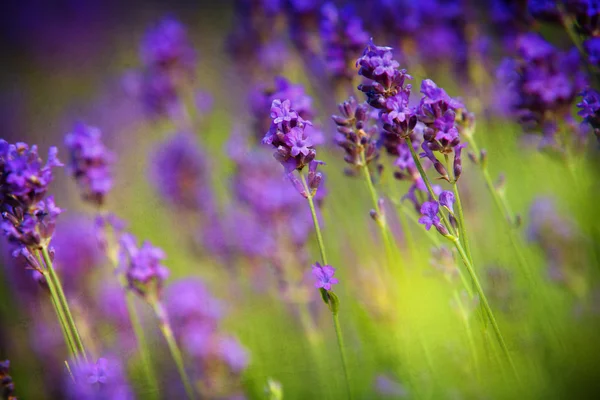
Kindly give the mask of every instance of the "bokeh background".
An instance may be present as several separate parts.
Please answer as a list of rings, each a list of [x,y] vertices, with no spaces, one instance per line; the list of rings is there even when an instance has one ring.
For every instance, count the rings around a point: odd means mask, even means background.
[[[310,280],[310,265],[319,259],[308,210],[297,217],[310,229],[301,248],[286,246],[294,221],[286,216],[275,226],[250,227],[233,188],[246,167],[281,170],[268,151],[255,154],[266,162],[240,165],[233,155],[238,137],[255,138],[256,123],[249,97],[256,86],[273,86],[274,70],[313,95],[314,116],[326,140],[318,150],[326,178],[320,216],[330,260],[341,283],[336,286],[353,390],[357,399],[394,398],[592,398],[599,393],[600,340],[599,231],[598,143],[591,132],[573,157],[571,170],[556,156],[540,149],[503,107],[495,70],[503,57],[515,55],[515,36],[528,31],[540,32],[558,48],[569,49],[573,43],[560,24],[533,19],[525,2],[455,2],[459,14],[464,16],[463,33],[452,40],[435,29],[445,26],[441,20],[410,17],[390,23],[400,5],[384,1],[355,5],[376,44],[393,46],[401,63],[414,77],[415,95],[422,79],[432,78],[452,96],[460,96],[477,118],[476,137],[480,147],[487,149],[491,177],[505,176],[503,194],[522,222],[516,233],[534,281],[525,281],[503,217],[495,206],[479,169],[466,158],[460,183],[474,261],[515,361],[518,379],[514,378],[493,342],[493,334],[472,304],[470,312],[456,305],[461,285],[447,277],[433,251],[444,239],[412,221],[419,217],[402,199],[410,184],[393,179],[393,158],[382,157],[384,172],[377,184],[391,222],[398,251],[393,265],[389,265],[376,227],[368,213],[372,207],[364,180],[344,174],[343,152],[332,144],[336,128],[329,117],[348,93],[324,86],[316,55],[307,56],[292,40],[298,10],[267,20],[262,28],[282,40],[283,49],[272,55],[276,68],[269,69],[257,62],[260,41],[232,45],[243,21],[266,13],[268,2],[249,2],[252,13],[237,13],[234,2],[85,1],[7,2],[0,14],[0,118],[3,139],[39,144],[42,154],[54,144],[65,162],[68,156],[62,141],[77,120],[101,128],[106,146],[115,153],[114,184],[105,207],[126,221],[129,231],[166,251],[171,282],[193,277],[202,281],[209,297],[199,297],[203,307],[215,300],[220,306],[219,333],[235,339],[239,350],[225,369],[199,368],[198,381],[211,378],[218,388],[206,398],[276,398],[264,391],[270,379],[280,383],[285,399],[338,399],[347,396],[330,314]],[[157,160],[152,155],[182,127],[169,117],[151,118],[137,95],[140,49],[145,32],[167,15],[182,22],[198,58],[193,85],[200,92],[194,137],[203,156],[201,188],[209,193],[217,213],[210,216],[166,200],[153,172]],[[140,398],[148,398],[130,333],[109,293],[112,272],[94,246],[93,209],[81,201],[79,191],[66,170],[58,169],[50,191],[64,211],[53,243],[64,264],[57,267],[93,355],[115,354],[126,368],[128,380]],[[10,253],[10,246],[3,241],[3,266],[0,270],[0,359],[9,359],[19,399],[48,399],[65,397],[64,344],[40,286]],[[149,311],[139,302],[164,398],[184,398],[177,375]],[[277,237],[275,246],[286,251],[283,269],[257,254],[254,245],[262,236]],[[269,193],[269,184],[278,184],[295,194],[288,180],[253,180],[256,193]],[[321,2],[315,1],[314,12],[318,21]],[[450,259],[449,275],[460,261]],[[508,14],[503,21],[497,8],[502,6]],[[411,32],[406,23],[423,24]],[[472,337],[466,334],[465,321],[471,326]],[[198,361],[188,354],[189,366]]]

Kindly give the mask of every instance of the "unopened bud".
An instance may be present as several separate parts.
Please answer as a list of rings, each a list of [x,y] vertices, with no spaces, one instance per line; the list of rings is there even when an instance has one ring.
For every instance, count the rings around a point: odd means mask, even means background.
[[[369,213],[371,218],[376,222],[379,222],[380,220],[380,216],[378,212],[376,210],[372,209],[371,209]]]
[[[454,215],[453,214],[449,214],[449,221],[451,225],[456,232],[458,232],[458,224],[456,219]]]
[[[487,151],[484,149],[483,148],[480,152],[479,160],[482,167],[482,168],[486,168],[487,166]]]
[[[443,224],[439,223],[436,225],[435,226],[437,230],[441,235],[446,237],[447,235],[448,237],[449,233],[447,229]]]
[[[472,151],[470,151],[468,152],[468,156],[470,160],[470,161],[476,165],[480,164],[479,163],[479,159],[476,156]]]

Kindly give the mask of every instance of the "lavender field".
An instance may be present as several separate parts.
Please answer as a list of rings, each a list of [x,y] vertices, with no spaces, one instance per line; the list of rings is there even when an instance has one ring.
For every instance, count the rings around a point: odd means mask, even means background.
[[[33,399],[121,400],[140,399],[239,400],[342,399],[600,399],[600,77],[600,3],[590,0],[422,0],[356,0],[110,1],[8,2],[0,12],[0,214],[0,400]]]

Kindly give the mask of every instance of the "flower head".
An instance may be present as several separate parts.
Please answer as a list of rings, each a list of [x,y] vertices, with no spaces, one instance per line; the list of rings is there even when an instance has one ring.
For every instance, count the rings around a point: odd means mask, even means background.
[[[169,274],[168,269],[160,263],[167,257],[162,249],[152,246],[151,242],[145,241],[140,248],[134,236],[130,234],[122,234],[120,242],[121,252],[120,257],[121,267],[124,271],[126,277],[130,288],[143,297],[147,298],[152,296],[152,300],[156,300],[160,297],[163,285]]]
[[[420,210],[422,215],[418,222],[424,225],[426,230],[430,229],[432,225],[436,226],[440,224],[440,219],[438,215],[439,209],[439,204],[433,201],[429,201],[423,203]]]
[[[338,279],[333,277],[336,269],[329,265],[322,265],[317,261],[312,267],[312,274],[316,281],[314,286],[317,288],[322,288],[327,291],[331,290],[333,284],[338,284]]]
[[[81,190],[83,198],[99,206],[103,204],[104,199],[113,184],[113,180],[110,171],[110,166],[114,161],[114,155],[106,149],[101,139],[101,131],[97,128],[78,123],[74,128],[72,132],[66,135],[65,140],[65,144],[70,153],[70,159],[69,168],[70,172],[77,182]]]
[[[48,152],[48,158],[45,164],[39,156],[37,146],[31,146],[22,142],[10,144],[0,138],[0,204],[14,208],[18,207],[25,211],[35,207],[43,198],[46,194],[49,186],[53,179],[52,168],[64,165],[57,159],[57,147],[51,147]]]
[[[194,68],[196,55],[189,41],[185,28],[180,22],[173,18],[167,17],[160,21],[154,26],[148,30],[143,40],[140,53],[142,61],[146,67],[166,69],[181,68],[186,70],[190,70]]]
[[[453,206],[455,199],[454,195],[452,192],[448,191],[443,191],[439,196],[439,203],[440,205],[446,207],[452,214],[453,212]]]

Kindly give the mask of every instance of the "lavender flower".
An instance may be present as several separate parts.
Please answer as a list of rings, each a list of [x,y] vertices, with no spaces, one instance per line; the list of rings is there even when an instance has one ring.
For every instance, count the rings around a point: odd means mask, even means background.
[[[27,212],[36,208],[38,204],[46,195],[49,185],[53,179],[52,168],[64,165],[57,159],[57,147],[51,147],[48,152],[48,159],[45,165],[39,156],[37,146],[30,146],[25,143],[19,142],[15,144],[10,144],[0,138],[0,204],[2,204],[3,211],[12,210],[14,215],[19,208],[22,212]]]
[[[274,154],[275,159],[282,164],[286,173],[290,174],[295,170],[300,171],[315,159],[316,153],[311,136],[311,127],[312,123],[300,117],[296,111],[292,109],[290,100],[283,100],[277,99],[273,101],[271,108],[271,117],[273,121],[271,127],[263,139],[263,144],[271,145],[277,150]]]
[[[328,291],[332,290],[332,285],[339,283],[338,279],[333,277],[335,273],[335,268],[329,265],[324,265],[322,266],[319,262],[315,262],[312,267],[312,274],[316,281],[314,286],[317,288],[321,288]]]
[[[65,140],[65,144],[70,153],[70,161],[69,168],[70,172],[77,182],[81,190],[83,199],[92,203],[98,206],[102,206],[105,197],[113,184],[112,176],[109,169],[114,160],[114,155],[106,149],[101,140],[101,131],[97,128],[89,126],[80,123],[74,126],[73,132],[66,135]]]
[[[446,207],[452,214],[453,212],[453,206],[455,199],[454,195],[452,192],[448,191],[443,191],[439,196],[439,203],[440,205]]]
[[[368,105],[365,103],[359,105],[354,97],[350,97],[348,100],[338,105],[341,116],[333,115],[332,118],[337,126],[337,133],[335,139],[335,143],[345,151],[346,155],[344,159],[347,163],[353,166],[355,170],[359,168],[364,167],[379,157],[379,153],[376,141],[374,136],[377,130],[375,125],[369,126],[365,126],[369,118],[368,111]],[[366,165],[363,165],[362,154],[364,154]],[[353,170],[347,172],[353,174]]]
[[[441,224],[440,219],[437,215],[439,211],[439,206],[437,202],[424,202],[421,208],[421,212],[422,216],[419,220],[419,223],[423,224],[426,230],[430,229],[432,225],[437,226]]]
[[[72,363],[71,368],[72,378],[68,373],[65,379],[67,390],[67,398],[75,400],[103,400],[107,399],[122,400],[133,400],[135,397],[126,379],[126,375],[119,361],[113,358],[99,358],[96,363],[87,362],[81,363]]]
[[[207,172],[207,167],[204,155],[198,146],[193,135],[185,133],[178,133],[157,146],[152,155],[149,174],[151,182],[164,200],[172,206],[180,207],[186,210],[205,211],[211,210],[211,199]]]
[[[584,48],[589,58],[589,62],[596,67],[600,67],[600,37],[594,37],[587,40],[583,43]]]
[[[120,241],[121,250],[120,258],[121,268],[124,272],[130,288],[143,297],[149,300],[159,300],[163,285],[169,274],[169,270],[160,263],[166,256],[162,249],[152,246],[150,242],[146,241],[142,244],[142,247],[137,247],[137,242],[134,236],[130,234],[122,234]]]
[[[239,342],[236,338],[229,336],[224,336],[219,341],[218,352],[222,358],[234,373],[239,373],[248,367],[249,360],[249,356],[247,351]]]
[[[356,72],[352,65],[352,61],[357,57],[364,45],[370,38],[363,28],[362,20],[353,14],[350,8],[346,7],[339,11],[333,3],[326,3],[321,8],[321,13],[322,17],[320,25],[320,30],[325,54],[326,66],[332,76],[337,79],[342,79],[351,81]]]
[[[514,60],[506,61],[502,64],[498,71],[499,84],[511,92],[512,97],[508,99],[508,106],[513,115],[521,124],[526,131],[532,133],[539,133],[543,134],[542,147],[552,147],[558,150],[562,150],[557,143],[555,137],[559,124],[566,119],[570,119],[571,106],[585,83],[585,78],[581,70],[579,56],[575,48],[570,52],[560,52],[555,49],[538,35],[534,34],[529,34],[520,36],[517,42],[518,57]]]
[[[600,94],[596,91],[590,88],[588,88],[581,93],[582,98],[581,102],[576,105],[580,109],[578,113],[579,116],[583,117],[584,123],[589,125],[600,142]]]
[[[17,400],[14,394],[15,386],[11,376],[9,374],[10,361],[6,360],[1,362],[0,363],[0,397],[4,400]]]

